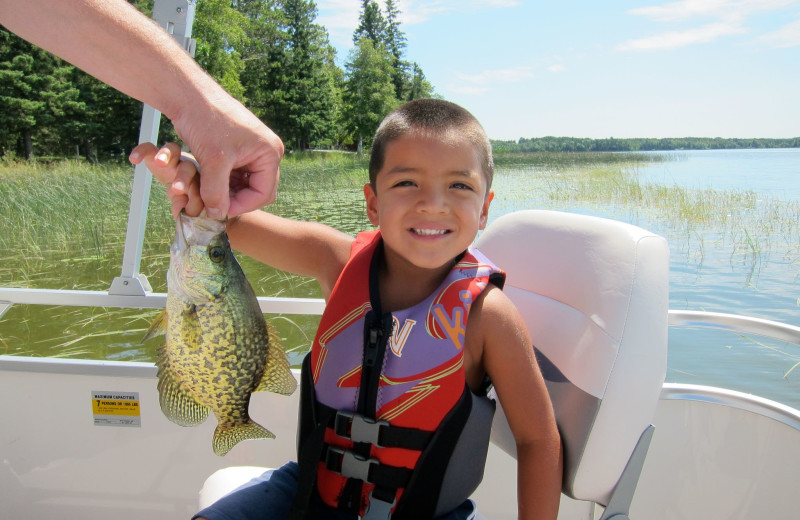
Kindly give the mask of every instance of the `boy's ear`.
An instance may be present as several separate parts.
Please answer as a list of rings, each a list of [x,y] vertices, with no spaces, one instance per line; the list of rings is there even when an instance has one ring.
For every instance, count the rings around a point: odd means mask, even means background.
[[[479,223],[479,229],[481,230],[485,229],[488,219],[488,213],[490,205],[494,197],[494,194],[493,190],[490,190],[485,198],[481,211]]]
[[[372,225],[379,226],[377,203],[377,196],[374,191],[373,187],[371,183],[364,184],[363,190],[366,201],[367,215]]]

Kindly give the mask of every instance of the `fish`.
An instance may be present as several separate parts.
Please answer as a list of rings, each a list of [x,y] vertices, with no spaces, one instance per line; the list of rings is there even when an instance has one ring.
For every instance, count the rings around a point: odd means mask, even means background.
[[[269,391],[284,395],[292,395],[297,385],[286,354],[273,327],[265,319],[253,290],[231,248],[225,229],[225,221],[210,219],[203,214],[192,218],[181,212],[176,222],[176,234],[170,250],[170,262],[167,274],[167,307],[155,319],[145,335],[143,342],[164,333],[167,340],[157,349],[156,360],[160,408],[168,419],[181,426],[195,426],[205,421],[212,411],[218,422],[212,440],[213,453],[220,456],[225,455],[239,442],[248,439],[275,438],[274,434],[251,419],[248,411],[252,392]]]

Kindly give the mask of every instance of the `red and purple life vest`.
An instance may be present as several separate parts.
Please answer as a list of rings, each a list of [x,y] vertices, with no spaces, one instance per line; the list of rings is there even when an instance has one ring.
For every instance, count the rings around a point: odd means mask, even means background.
[[[479,398],[467,389],[464,368],[464,342],[470,307],[490,282],[502,287],[505,275],[474,247],[469,247],[432,295],[411,308],[380,314],[377,290],[377,256],[382,254],[382,242],[379,231],[360,233],[352,247],[351,256],[332,291],[304,370],[305,397],[303,405],[299,445],[302,475],[316,469],[315,495],[330,507],[349,510],[369,519],[368,509],[378,504],[393,518],[431,517],[461,503],[475,488],[459,491],[460,483],[448,485],[445,477],[458,441]],[[474,459],[474,445],[468,463],[456,471],[462,481],[464,471],[478,467],[477,485],[482,477],[483,463]],[[488,426],[481,424],[478,445],[488,445]],[[303,444],[317,427],[313,449]],[[307,460],[313,461],[313,469],[302,463],[304,446]],[[307,408],[312,406],[315,419],[308,418]]]

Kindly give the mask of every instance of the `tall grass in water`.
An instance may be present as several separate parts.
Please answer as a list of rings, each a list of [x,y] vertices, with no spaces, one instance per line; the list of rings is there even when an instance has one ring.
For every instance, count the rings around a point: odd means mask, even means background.
[[[695,235],[712,230],[722,239],[730,244],[732,255],[747,253],[755,258],[772,249],[772,242],[778,241],[779,249],[797,252],[800,247],[800,201],[787,201],[767,198],[752,191],[735,190],[691,189],[675,185],[669,186],[640,182],[636,173],[639,156],[658,157],[646,154],[606,154],[592,153],[576,162],[572,154],[558,154],[538,164],[500,166],[500,172],[513,177],[523,177],[527,191],[510,195],[546,201],[551,206],[561,208],[588,204],[605,207],[617,208],[628,216],[627,220],[666,231]],[[602,154],[609,159],[609,163],[602,163]]]
[[[710,228],[731,248],[731,256],[756,263],[772,248],[795,255],[788,260],[800,266],[800,210],[799,203],[764,200],[747,191],[718,192],[639,183],[635,173],[636,164],[662,155],[595,153],[497,155],[495,213],[503,204],[513,209],[536,207],[571,210],[589,207],[590,212],[621,218],[658,231],[669,228],[684,236],[701,252]],[[120,270],[133,170],[127,163],[93,166],[73,161],[48,164],[0,162],[0,249],[5,253],[0,272],[0,285],[44,288],[106,290]],[[153,360],[156,341],[144,346],[137,344],[154,313],[150,311],[14,306],[0,323],[0,353],[118,359]],[[366,158],[351,153],[289,154],[281,164],[281,181],[277,201],[268,210],[285,217],[324,222],[351,234],[370,227],[363,210],[362,185],[368,181]],[[153,183],[141,269],[157,292],[166,291],[165,274],[174,226],[163,188]],[[318,289],[312,281],[279,273],[240,255],[245,271],[258,294],[299,297],[318,296]],[[273,319],[288,347],[307,347],[315,329],[315,318],[294,317]],[[49,327],[48,338],[37,330],[45,323]]]
[[[0,285],[33,288],[107,290],[113,278],[119,275],[124,245],[134,167],[124,162],[94,166],[75,161],[62,161],[49,164],[0,161],[0,220],[4,228],[0,236],[0,248],[5,252],[0,271]],[[115,359],[153,360],[153,343],[143,346],[138,344],[155,312],[129,309],[102,309],[16,305],[8,312],[0,324],[0,353]],[[296,153],[282,162],[281,189],[278,200],[269,210],[283,216],[327,222],[338,227],[337,218],[354,232],[369,225],[365,218],[361,219],[352,210],[353,197],[360,197],[366,171],[365,159],[343,154],[326,154],[323,158]],[[165,275],[175,227],[163,187],[153,182],[140,271],[147,276],[155,292],[166,291]],[[316,286],[308,280],[288,276],[240,255],[246,272],[258,294],[303,297],[320,295]],[[288,346],[308,345],[316,325],[314,320],[275,318]]]

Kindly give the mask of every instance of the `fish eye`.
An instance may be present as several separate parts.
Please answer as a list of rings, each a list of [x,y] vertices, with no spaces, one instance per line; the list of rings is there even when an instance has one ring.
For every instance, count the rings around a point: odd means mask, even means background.
[[[218,246],[209,247],[208,254],[212,262],[216,263],[220,263],[225,257],[225,248]]]

